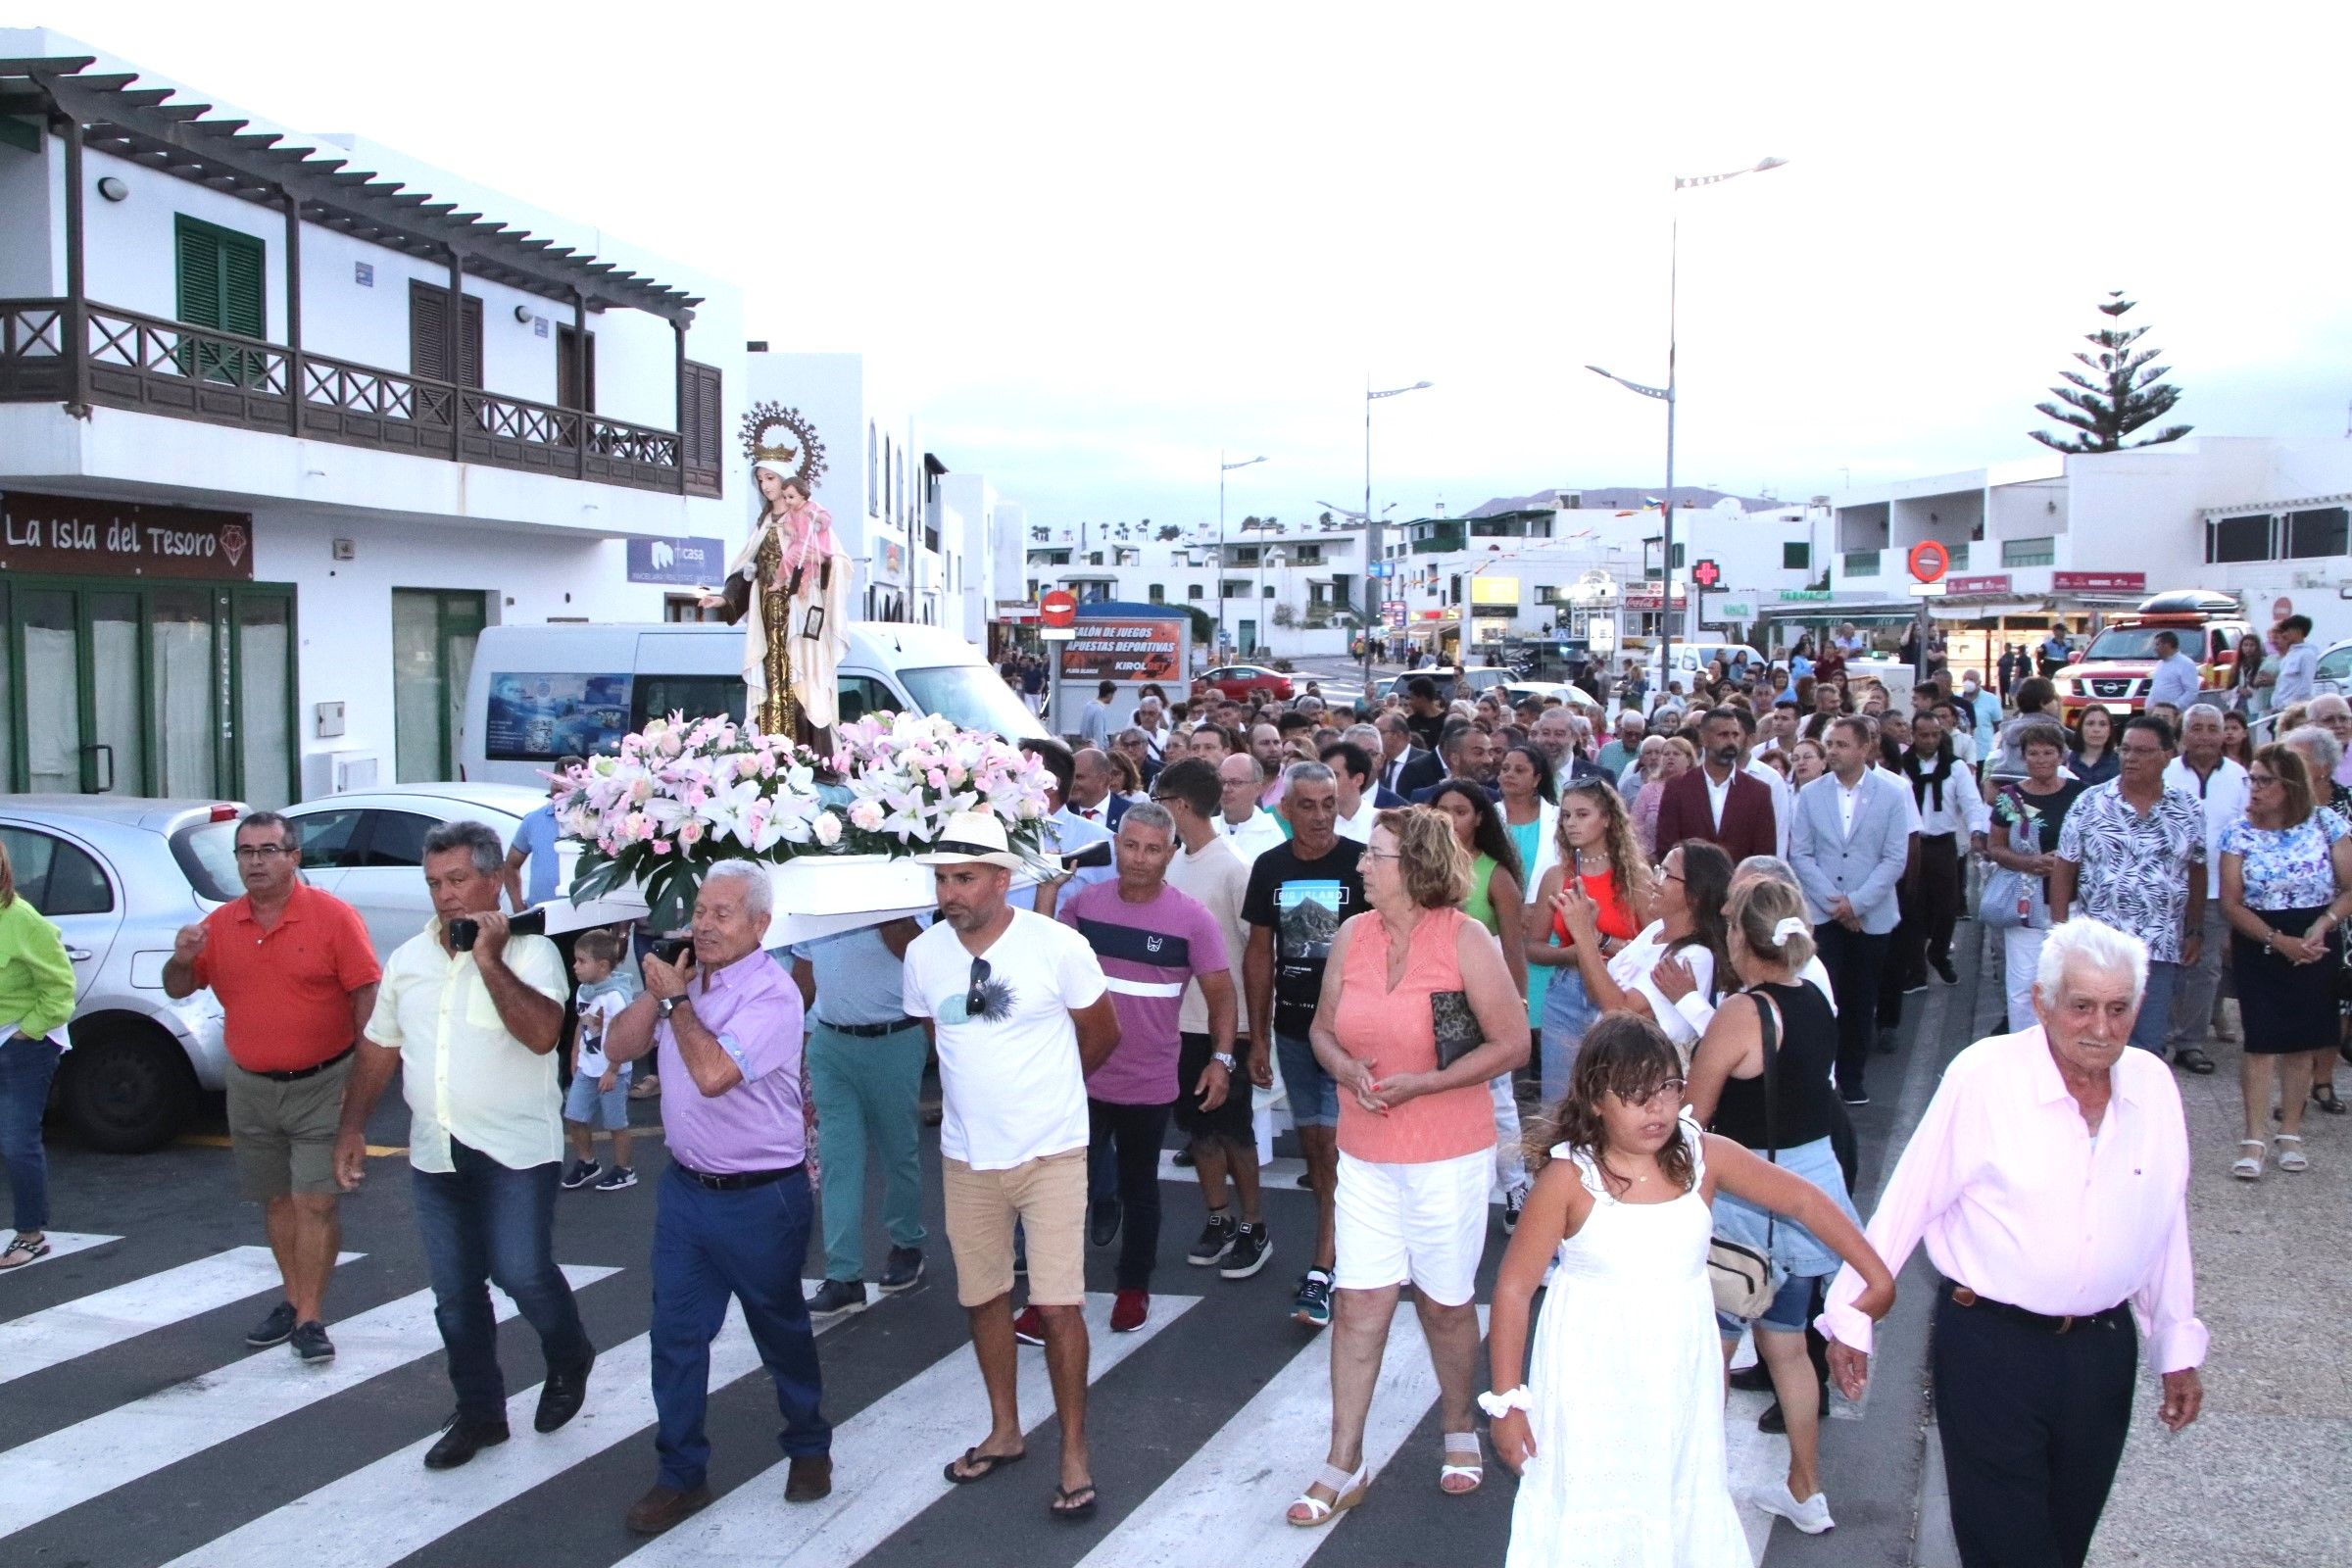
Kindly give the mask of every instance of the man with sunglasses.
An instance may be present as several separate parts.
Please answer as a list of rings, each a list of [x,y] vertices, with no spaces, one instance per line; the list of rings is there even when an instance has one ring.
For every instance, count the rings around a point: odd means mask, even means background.
[[[345,1084],[356,1043],[373,1009],[380,974],[364,922],[351,906],[300,880],[300,842],[286,817],[261,810],[245,817],[233,831],[234,856],[244,894],[178,932],[163,973],[164,991],[176,1000],[210,987],[223,1008],[228,1125],[240,1183],[247,1197],[264,1205],[268,1238],[284,1286],[281,1298],[245,1339],[255,1349],[288,1342],[305,1364],[325,1364],[336,1353],[321,1320],[321,1302],[339,1247],[338,1194],[332,1159]]]
[[[1052,1514],[1068,1522],[1090,1518],[1097,1508],[1084,1426],[1089,1347],[1083,1315],[1089,1128],[1086,1075],[1101,1067],[1119,1042],[1119,1026],[1102,969],[1083,937],[1065,925],[1005,902],[1013,873],[1022,867],[998,817],[983,810],[950,815],[931,851],[915,858],[932,868],[940,918],[906,946],[903,1011],[927,1023],[939,1056],[943,1099],[941,1149],[945,1226],[993,1417],[988,1435],[946,1468],[949,1482],[976,1483],[1026,1453],[1016,1396],[1017,1351],[1011,1304],[1016,1224],[1025,1238],[1030,1303],[1042,1317],[1046,1358],[1061,1432],[1060,1468]]]

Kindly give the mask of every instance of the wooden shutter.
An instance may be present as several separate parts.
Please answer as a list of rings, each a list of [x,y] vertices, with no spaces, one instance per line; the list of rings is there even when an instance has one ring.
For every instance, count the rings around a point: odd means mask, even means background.
[[[443,381],[452,379],[448,372],[448,290],[413,279],[410,288],[411,373],[421,378]],[[477,296],[464,296],[464,336],[461,348],[462,385],[474,388],[482,387],[483,325],[481,301]]]
[[[686,361],[679,392],[679,432],[688,492],[712,497],[723,494],[722,458],[723,390],[720,370],[714,367]]]
[[[181,219],[175,233],[177,272],[177,318],[190,324],[219,328],[221,324],[219,246],[210,234]]]
[[[559,382],[558,405],[564,408],[594,412],[596,407],[596,338],[594,333],[585,334],[585,354],[581,350],[581,339],[570,326],[559,324],[557,342]]]

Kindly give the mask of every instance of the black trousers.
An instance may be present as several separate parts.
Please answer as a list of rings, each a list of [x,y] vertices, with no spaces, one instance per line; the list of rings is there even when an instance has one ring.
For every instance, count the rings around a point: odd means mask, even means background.
[[[1170,1104],[1118,1104],[1089,1097],[1090,1132],[1090,1196],[1100,1196],[1095,1179],[1107,1155],[1112,1182],[1123,1208],[1120,1248],[1115,1276],[1118,1290],[1150,1290],[1161,1225],[1159,1155],[1171,1113]]]
[[[1906,988],[1926,981],[1929,960],[1949,961],[1962,894],[1957,834],[1922,836],[1917,867],[1902,895],[1903,919],[1896,932],[1892,966]]]
[[[1977,1306],[1961,1307],[1946,1297],[1936,1304],[1932,1352],[1933,1390],[1958,1552],[1965,1568],[2081,1568],[2108,1495],[2128,1435],[2137,1360],[2137,1336],[2129,1314],[2112,1326],[2079,1326],[2063,1336]]]
[[[1853,1095],[1862,1091],[1865,1065],[1871,1052],[1889,939],[1887,934],[1871,935],[1852,931],[1835,920],[1815,926],[1814,935],[1819,955],[1830,975],[1838,1006],[1838,1038],[1835,1075],[1840,1094]]]

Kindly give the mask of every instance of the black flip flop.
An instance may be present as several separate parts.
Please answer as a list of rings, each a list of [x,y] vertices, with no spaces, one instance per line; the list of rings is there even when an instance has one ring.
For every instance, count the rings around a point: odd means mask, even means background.
[[[2321,1110],[2328,1114],[2340,1115],[2346,1113],[2347,1105],[2336,1094],[2332,1085],[2315,1085],[2311,1090],[2310,1099]]]
[[[1094,1516],[1100,1495],[1090,1481],[1074,1488],[1055,1487],[1055,1500],[1048,1505],[1051,1518],[1067,1523],[1083,1522]],[[1069,1499],[1081,1494],[1086,1494],[1085,1502],[1072,1504]]]
[[[2209,1055],[2200,1049],[2190,1047],[2180,1050],[2175,1055],[2175,1063],[2183,1070],[2200,1075],[2210,1075],[2216,1071],[2216,1065]]]
[[[944,1467],[943,1473],[949,1482],[956,1485],[969,1485],[985,1480],[1002,1467],[1019,1462],[1026,1457],[1026,1450],[1007,1455],[980,1453],[976,1446],[967,1449],[962,1456]],[[959,1471],[958,1466],[967,1467]]]

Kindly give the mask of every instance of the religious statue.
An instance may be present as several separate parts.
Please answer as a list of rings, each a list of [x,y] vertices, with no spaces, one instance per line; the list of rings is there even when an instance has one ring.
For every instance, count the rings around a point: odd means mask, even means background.
[[[837,540],[828,512],[811,501],[813,482],[823,466],[823,447],[796,411],[762,403],[746,416],[745,434],[761,508],[749,539],[731,562],[722,592],[703,598],[706,608],[725,608],[729,624],[744,622],[746,634],[742,672],[750,696],[749,714],[761,731],[824,749],[837,713],[836,673],[847,647],[854,565]]]

